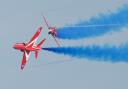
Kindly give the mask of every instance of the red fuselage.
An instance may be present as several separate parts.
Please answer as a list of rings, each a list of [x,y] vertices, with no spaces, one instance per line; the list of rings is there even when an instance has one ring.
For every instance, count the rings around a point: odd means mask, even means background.
[[[13,48],[18,50],[25,51],[23,50],[30,51],[38,51],[42,48],[32,45],[34,46],[25,46],[28,44],[22,43],[17,43],[13,45]]]
[[[50,34],[55,37],[57,36],[57,32],[55,27],[50,27],[49,30],[48,34]]]

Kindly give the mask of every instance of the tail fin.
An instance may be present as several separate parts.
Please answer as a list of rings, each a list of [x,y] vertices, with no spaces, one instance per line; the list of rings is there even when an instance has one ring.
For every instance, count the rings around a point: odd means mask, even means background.
[[[36,46],[39,47],[43,44],[46,39],[44,39]]]
[[[36,46],[39,47],[43,44],[46,39],[44,39]],[[38,56],[39,51],[35,51],[35,57],[37,60]]]
[[[38,56],[39,51],[35,51],[35,57],[37,60]]]

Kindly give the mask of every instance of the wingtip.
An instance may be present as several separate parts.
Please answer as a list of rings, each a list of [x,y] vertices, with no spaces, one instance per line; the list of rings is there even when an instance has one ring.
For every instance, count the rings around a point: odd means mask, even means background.
[[[40,32],[42,30],[42,26],[41,25],[38,29]]]
[[[25,65],[21,65],[21,70],[23,70]]]
[[[47,38],[42,39],[45,41],[46,39]]]

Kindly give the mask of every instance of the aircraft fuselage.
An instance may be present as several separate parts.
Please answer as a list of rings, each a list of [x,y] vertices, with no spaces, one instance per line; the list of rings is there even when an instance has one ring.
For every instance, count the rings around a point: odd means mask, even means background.
[[[50,27],[49,30],[48,34],[50,34],[55,37],[57,36],[56,28],[54,27]]]
[[[18,44],[14,44],[13,48],[18,50],[25,51],[23,50],[30,51],[37,51],[41,49],[41,48],[34,45],[32,46],[26,46],[26,44],[24,43],[16,43]]]

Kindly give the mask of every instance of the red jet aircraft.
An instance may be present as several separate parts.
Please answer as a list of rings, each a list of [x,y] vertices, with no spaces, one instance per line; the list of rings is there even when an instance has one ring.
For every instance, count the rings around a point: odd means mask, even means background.
[[[30,54],[31,51],[34,51],[35,52],[35,56],[36,60],[38,57],[38,53],[41,49],[41,45],[44,43],[45,39],[44,39],[37,45],[35,45],[36,41],[37,41],[38,37],[40,34],[42,30],[42,27],[40,27],[40,29],[39,27],[37,31],[28,43],[17,43],[13,45],[13,48],[21,51],[22,53],[23,51],[23,57],[21,65],[21,69],[23,70],[27,61],[28,61]]]
[[[50,27],[47,22],[45,17],[44,16],[43,14],[43,18],[45,22],[45,23],[47,26],[49,30],[48,34],[50,34],[54,39],[58,46],[60,47],[60,45],[56,38],[57,34],[57,30],[56,27]]]

